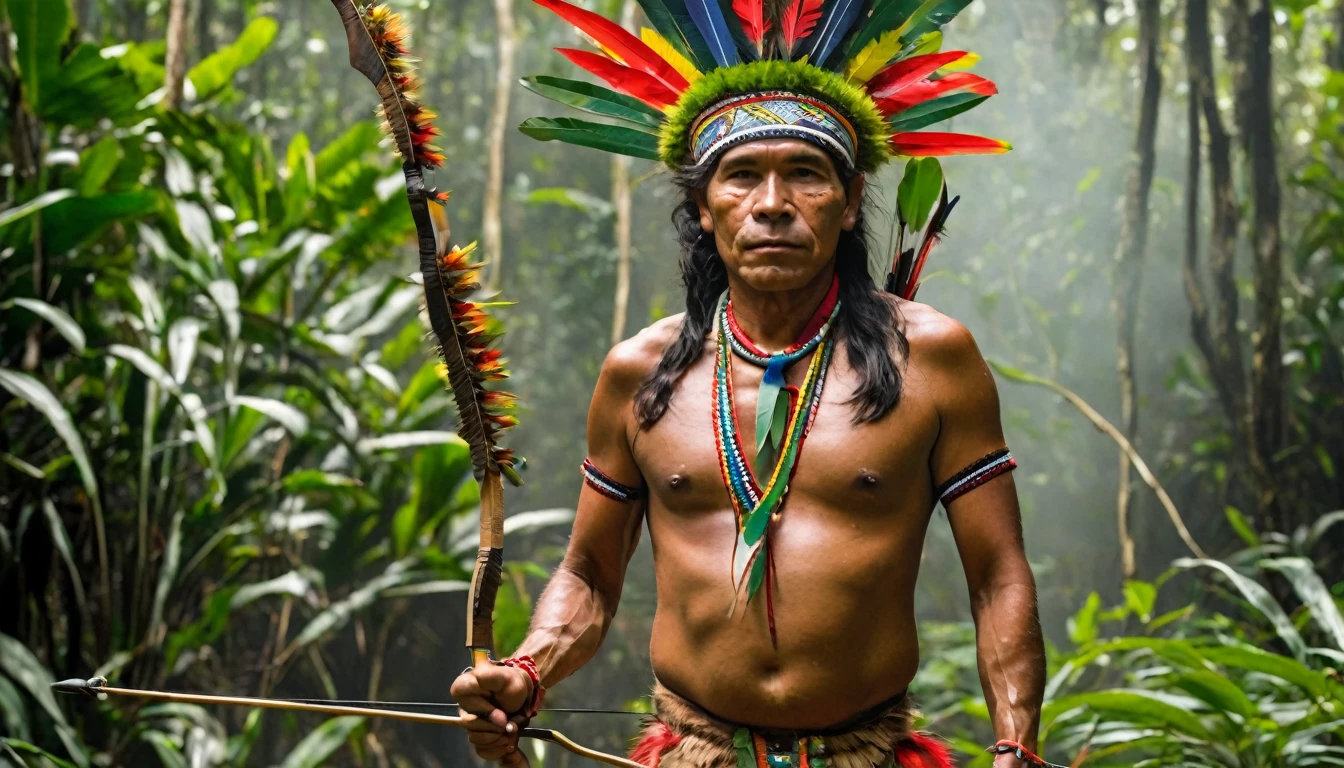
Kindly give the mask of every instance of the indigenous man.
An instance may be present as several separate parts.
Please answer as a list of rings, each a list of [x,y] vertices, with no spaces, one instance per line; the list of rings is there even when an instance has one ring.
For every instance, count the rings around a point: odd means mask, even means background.
[[[622,91],[666,110],[657,154],[672,167],[683,198],[673,217],[680,241],[687,310],[614,347],[605,361],[589,411],[585,482],[567,555],[537,604],[531,630],[514,659],[465,671],[451,689],[475,731],[471,739],[480,757],[517,767],[528,763],[516,746],[518,729],[537,710],[542,694],[594,658],[618,607],[626,569],[646,522],[653,546],[658,598],[651,643],[656,718],[647,726],[632,758],[654,768],[876,767],[929,768],[951,764],[942,744],[911,729],[916,715],[906,692],[919,663],[913,602],[924,537],[936,502],[945,505],[970,589],[980,675],[996,737],[995,768],[1033,765],[1045,671],[1033,580],[1023,549],[1019,512],[993,378],[964,326],[928,307],[879,290],[869,274],[864,202],[867,176],[888,153],[990,151],[968,137],[893,131],[920,101],[882,105],[906,91],[935,90],[949,76],[938,69],[959,57],[914,48],[938,25],[886,17],[902,46],[882,54],[865,90],[851,84],[864,72],[838,60],[849,79],[807,61],[828,62],[837,43],[810,39],[777,10],[762,32],[744,17],[736,33],[718,28],[737,19],[711,18],[680,29],[687,54],[666,68],[641,41],[560,0],[538,0],[599,41],[610,57],[601,67],[571,51],[566,54]],[[846,38],[851,52],[887,35],[859,26]],[[572,132],[610,127],[570,120],[564,140],[611,149]],[[630,111],[641,103],[589,84],[577,84]],[[812,35],[845,35],[844,19],[820,18]],[[743,63],[729,46],[741,35],[761,59]]]

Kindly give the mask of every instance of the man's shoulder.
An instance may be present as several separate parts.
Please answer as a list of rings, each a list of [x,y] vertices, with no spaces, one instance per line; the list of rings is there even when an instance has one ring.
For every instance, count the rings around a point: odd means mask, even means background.
[[[921,361],[936,368],[947,366],[958,366],[983,359],[973,336],[963,323],[940,312],[928,305],[917,302],[897,299],[901,326],[909,344],[911,359]]]
[[[603,364],[603,375],[631,389],[635,388],[656,369],[667,347],[677,338],[683,314],[676,314],[662,319],[643,329],[634,336],[618,343],[608,353]]]

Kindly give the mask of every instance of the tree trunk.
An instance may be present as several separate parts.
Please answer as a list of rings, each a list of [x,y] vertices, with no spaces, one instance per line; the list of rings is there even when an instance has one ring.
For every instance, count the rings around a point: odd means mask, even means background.
[[[185,79],[189,29],[187,0],[170,0],[166,37],[165,76],[165,90],[162,102],[163,108],[167,110],[177,110],[181,104]]]
[[[1249,18],[1249,45],[1246,140],[1254,195],[1254,253],[1253,284],[1255,288],[1256,323],[1252,335],[1251,390],[1251,438],[1253,469],[1257,477],[1257,511],[1263,525],[1287,532],[1292,523],[1283,517],[1275,468],[1276,458],[1283,444],[1282,317],[1281,289],[1282,273],[1281,221],[1281,191],[1276,158],[1272,72],[1273,10],[1269,0],[1260,0]]]
[[[1140,7],[1140,52],[1142,67],[1142,92],[1138,125],[1125,196],[1125,210],[1116,256],[1112,306],[1117,325],[1117,371],[1120,382],[1122,428],[1132,443],[1137,432],[1136,391],[1134,368],[1136,324],[1144,255],[1149,225],[1149,201],[1155,163],[1155,146],[1162,82],[1160,52],[1161,0],[1143,0]],[[1127,454],[1121,453],[1117,513],[1124,578],[1129,579],[1135,575],[1134,547],[1128,520],[1131,497],[1131,465]]]
[[[623,156],[615,156],[612,161],[612,198],[615,211],[614,237],[617,253],[617,263],[611,338],[612,346],[623,340],[627,323],[631,270],[631,229],[632,193],[630,181],[630,158]],[[621,16],[621,25],[628,30],[635,32],[636,0],[624,0]]]
[[[488,165],[481,238],[484,258],[490,266],[490,277],[487,284],[496,291],[502,282],[502,229],[501,214],[503,190],[504,158],[511,91],[514,85],[513,76],[516,42],[516,32],[513,11],[513,0],[494,0],[497,23],[496,47],[498,60],[496,71],[494,102],[489,127]]]
[[[198,4],[195,24],[196,28],[195,36],[197,52],[199,56],[203,58],[214,52],[215,48],[212,29],[216,4],[210,0],[204,0]]]
[[[1333,36],[1333,44],[1327,55],[1327,64],[1333,69],[1344,72],[1344,2],[1336,2]]]
[[[1232,176],[1231,143],[1218,106],[1210,32],[1208,0],[1186,0],[1186,51],[1190,99],[1190,171],[1187,190],[1187,248],[1184,281],[1192,312],[1192,335],[1203,357],[1221,405],[1235,435],[1244,438],[1246,431],[1245,375],[1240,336],[1238,329],[1239,302],[1235,280],[1235,256],[1240,213]],[[1198,193],[1201,114],[1207,130],[1210,171],[1210,197],[1213,205],[1209,249],[1209,270],[1215,301],[1212,314],[1204,297],[1198,263]]]

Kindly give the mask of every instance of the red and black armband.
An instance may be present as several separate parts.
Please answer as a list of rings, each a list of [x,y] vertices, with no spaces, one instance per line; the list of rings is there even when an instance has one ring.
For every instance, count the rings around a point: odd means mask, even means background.
[[[520,711],[514,714],[520,715],[529,720],[539,712],[546,692],[541,683],[539,672],[535,662],[531,656],[521,656],[500,661],[501,665],[522,670],[532,680],[532,692],[529,698]]]
[[[1031,766],[1042,766],[1048,768],[1052,768],[1053,764],[1049,763],[1017,742],[1006,740],[1001,740],[986,750],[989,754],[997,755],[1011,753],[1019,760],[1024,762]]]
[[[1014,470],[1018,465],[1006,447],[987,455],[963,469],[936,489],[935,496],[945,507],[957,498],[998,476]]]
[[[591,488],[610,499],[622,503],[632,503],[643,499],[644,493],[642,489],[622,484],[599,470],[589,459],[584,459],[582,466],[582,471],[585,483]]]

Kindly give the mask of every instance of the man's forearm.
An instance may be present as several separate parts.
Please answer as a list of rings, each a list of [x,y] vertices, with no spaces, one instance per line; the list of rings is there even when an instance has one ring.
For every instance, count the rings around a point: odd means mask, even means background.
[[[1029,574],[1024,579],[1001,583],[975,598],[973,607],[976,625],[979,672],[996,738],[1015,741],[1035,751],[1045,682],[1045,658],[1036,602],[1034,584]]]
[[[593,658],[599,648],[610,624],[614,608],[580,571],[566,563],[559,567],[537,602],[531,627],[526,638],[518,650],[518,655],[531,656],[537,664],[543,686],[549,688],[572,674]]]

